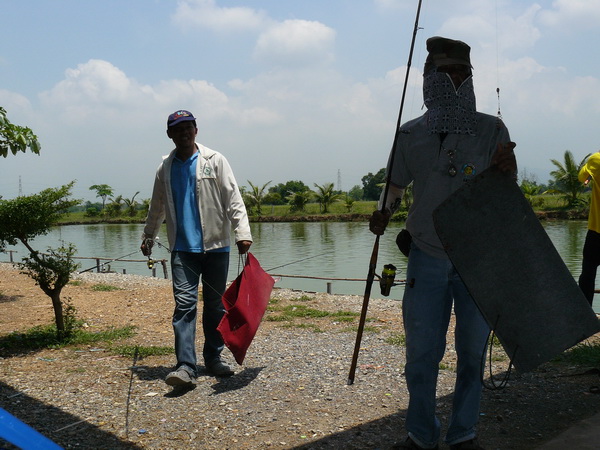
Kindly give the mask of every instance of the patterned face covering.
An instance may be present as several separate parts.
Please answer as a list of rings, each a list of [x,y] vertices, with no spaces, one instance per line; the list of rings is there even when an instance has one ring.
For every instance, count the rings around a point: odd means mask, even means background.
[[[438,133],[465,134],[474,135],[476,123],[476,104],[472,76],[469,76],[456,90],[449,74],[432,70],[424,75],[423,86],[424,102],[427,108],[428,130],[429,134]]]

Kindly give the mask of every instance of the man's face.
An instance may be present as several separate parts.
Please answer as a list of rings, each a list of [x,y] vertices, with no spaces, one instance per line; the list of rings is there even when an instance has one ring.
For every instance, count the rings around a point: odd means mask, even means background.
[[[458,89],[462,84],[471,74],[471,70],[469,66],[460,64],[453,64],[451,65],[447,65],[441,66],[437,68],[437,72],[446,73],[449,75],[454,85],[455,89]]]
[[[184,147],[194,145],[197,132],[197,128],[192,121],[186,121],[178,124],[174,126],[168,128],[167,133],[168,137],[172,139],[177,147]]]

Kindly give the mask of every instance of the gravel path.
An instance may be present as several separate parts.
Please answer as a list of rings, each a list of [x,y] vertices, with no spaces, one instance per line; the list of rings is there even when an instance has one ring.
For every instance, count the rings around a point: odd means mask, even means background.
[[[17,355],[0,346],[0,405],[65,448],[224,449],[302,448],[309,449],[385,449],[404,437],[403,423],[408,398],[403,374],[404,348],[390,342],[403,334],[399,301],[371,300],[354,385],[347,384],[358,319],[348,323],[331,317],[283,322],[274,320],[283,306],[305,306],[326,311],[361,311],[361,297],[305,293],[275,288],[270,307],[242,366],[237,366],[227,351],[226,357],[236,368],[236,376],[218,379],[201,372],[196,388],[188,391],[171,390],[162,380],[174,363],[173,355],[148,357],[141,360],[117,356],[109,351],[110,344],[41,350]],[[583,368],[550,363],[529,374],[513,374],[508,387],[501,391],[484,391],[480,429],[481,442],[489,449],[531,449],[553,437],[575,421],[600,411],[600,397],[589,393],[590,384],[598,384],[598,375]],[[124,342],[129,345],[172,346],[170,281],[133,275],[85,273],[76,277],[77,283],[67,286],[63,295],[68,296],[91,329],[132,324],[138,327],[138,334]],[[53,320],[49,299],[27,278],[7,264],[0,264],[0,336]],[[451,335],[440,374],[438,390],[440,419],[447,424],[453,387],[455,361]],[[104,293],[91,289],[99,283],[116,286],[121,289]],[[506,371],[507,361],[494,362],[494,373],[500,376]]]

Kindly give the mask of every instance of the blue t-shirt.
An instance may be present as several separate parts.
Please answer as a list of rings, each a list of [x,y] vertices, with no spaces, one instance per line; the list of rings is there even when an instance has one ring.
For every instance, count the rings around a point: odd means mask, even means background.
[[[203,247],[202,230],[200,220],[200,213],[198,205],[196,189],[196,169],[198,157],[198,151],[184,162],[176,157],[173,160],[171,170],[171,186],[176,214],[177,229],[174,250],[199,253],[203,252]]]
[[[180,251],[196,253],[200,253],[204,252],[202,229],[200,219],[200,213],[196,187],[196,170],[199,152],[195,152],[193,156],[183,161],[174,156],[171,169],[171,186],[176,214],[176,221],[177,225],[175,246],[173,251]],[[218,252],[227,252],[231,249],[228,246],[211,251]]]

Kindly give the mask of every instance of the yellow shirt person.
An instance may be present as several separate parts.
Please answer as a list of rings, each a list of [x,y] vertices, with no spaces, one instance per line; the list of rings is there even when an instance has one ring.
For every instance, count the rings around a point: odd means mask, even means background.
[[[583,183],[592,183],[592,194],[588,222],[588,230],[583,250],[582,272],[579,278],[579,285],[591,305],[592,305],[595,286],[595,280],[598,266],[600,265],[600,152],[596,152],[590,156],[586,163],[581,169],[578,175],[578,179]]]

